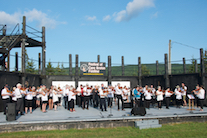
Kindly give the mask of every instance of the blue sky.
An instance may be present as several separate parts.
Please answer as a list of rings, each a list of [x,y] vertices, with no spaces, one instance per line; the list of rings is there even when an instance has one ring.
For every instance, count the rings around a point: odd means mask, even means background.
[[[46,61],[59,62],[68,62],[68,55],[72,53],[72,59],[75,63],[75,54],[79,54],[79,61],[97,61],[97,55],[100,55],[101,62],[107,62],[107,56],[112,55],[112,65],[121,64],[121,56],[125,56],[125,64],[137,64],[138,60],[138,57],[141,57],[142,63],[155,63],[157,59],[160,62],[164,62],[164,54],[168,52],[168,43],[170,38],[172,41],[172,61],[182,60],[183,56],[187,59],[195,58],[199,58],[199,48],[203,48],[205,50],[207,47],[207,25],[207,0],[106,0],[102,1],[94,0],[75,0],[77,1],[67,0],[52,1],[46,0],[42,1],[38,0],[33,1],[29,0],[1,0],[0,19],[0,24],[8,24],[8,29],[14,27],[16,23],[22,23],[22,15],[26,15],[27,21],[27,25],[31,26],[41,31],[41,26],[46,26]],[[34,59],[38,59],[38,54],[42,50],[39,48],[28,48],[27,50],[30,58]],[[182,43],[194,47],[196,48],[187,47],[174,42]],[[10,52],[13,54],[17,51],[21,54],[20,49],[15,49]],[[68,64],[63,65],[68,67]]]

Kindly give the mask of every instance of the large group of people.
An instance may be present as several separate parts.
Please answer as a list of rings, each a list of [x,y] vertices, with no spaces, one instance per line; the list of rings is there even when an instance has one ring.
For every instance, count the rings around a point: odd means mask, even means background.
[[[152,107],[154,107],[157,100],[157,106],[159,110],[161,110],[163,106],[163,103],[165,103],[166,107],[166,109],[169,109],[170,103],[174,104],[177,108],[181,108],[181,106],[187,106],[186,98],[187,95],[191,95],[194,97],[196,106],[201,108],[200,111],[203,111],[203,107],[205,96],[205,91],[203,87],[198,85],[196,85],[196,89],[190,92],[187,92],[187,87],[183,82],[180,87],[178,84],[174,90],[175,91],[171,91],[170,88],[168,88],[164,90],[159,86],[158,86],[156,91],[152,84],[149,88],[147,84],[145,87],[138,86],[134,88],[132,94],[134,94],[135,106],[139,107],[142,106],[143,106],[149,109],[151,103]]]
[[[48,88],[44,85],[37,87],[28,87],[26,88],[19,83],[16,86],[10,89],[8,85],[5,85],[1,92],[4,110],[4,114],[6,114],[6,105],[11,102],[16,104],[16,115],[23,115],[28,113],[28,109],[31,114],[36,108],[40,108],[43,113],[47,113],[47,110],[52,110],[57,111],[59,106],[63,105],[65,109],[69,110],[71,112],[75,112],[75,105],[84,110],[89,110],[89,107],[96,108],[102,111],[107,111],[107,108],[112,108],[112,106],[117,106],[118,111],[120,109],[124,111],[124,103],[132,103],[133,107],[145,107],[148,109],[156,107],[161,110],[163,106],[163,102],[164,100],[167,109],[169,109],[170,103],[175,99],[177,109],[183,106],[187,106],[186,98],[187,92],[187,88],[183,82],[180,86],[176,86],[175,90],[171,92],[170,88],[164,89],[160,86],[157,87],[157,91],[152,85],[150,86],[146,85],[145,87],[137,86],[132,89],[125,87],[127,86],[122,87],[119,83],[115,86],[111,86],[105,87],[104,84],[92,86],[90,86],[87,83],[86,86],[80,85],[79,87],[75,88],[72,86],[67,85],[62,88],[56,86],[52,86]],[[191,92],[196,98],[197,106],[201,107],[200,111],[203,111],[203,106],[205,95],[205,91],[202,86],[197,85],[195,90]]]

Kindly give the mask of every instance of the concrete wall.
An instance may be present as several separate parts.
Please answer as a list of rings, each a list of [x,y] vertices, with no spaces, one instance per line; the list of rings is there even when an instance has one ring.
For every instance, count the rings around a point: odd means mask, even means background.
[[[57,130],[76,129],[95,128],[106,128],[117,127],[121,127],[125,126],[125,127],[129,126],[134,127],[135,125],[135,121],[146,120],[153,119],[157,119],[159,120],[159,124],[164,124],[182,122],[206,122],[207,120],[207,116],[203,115],[202,117],[201,115],[195,116],[191,115],[193,116],[187,116],[167,117],[162,117],[152,118],[148,118],[132,119],[134,118],[128,119],[113,120],[85,121],[67,122],[67,120],[64,122],[51,122],[24,124],[11,124],[1,125],[0,129],[0,133],[4,132],[8,132],[27,131],[48,130]]]

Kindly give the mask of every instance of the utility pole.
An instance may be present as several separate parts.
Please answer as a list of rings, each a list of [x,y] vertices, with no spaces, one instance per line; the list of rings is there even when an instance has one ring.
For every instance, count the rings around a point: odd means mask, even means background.
[[[169,40],[169,47],[168,60],[168,74],[171,75],[171,40]]]

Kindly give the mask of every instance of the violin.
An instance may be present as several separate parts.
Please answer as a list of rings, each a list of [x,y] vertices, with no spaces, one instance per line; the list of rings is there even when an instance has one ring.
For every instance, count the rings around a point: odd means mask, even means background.
[[[122,87],[117,87],[120,89],[122,89]]]
[[[12,94],[12,91],[8,90],[7,91],[7,92]]]
[[[168,91],[168,93],[175,93],[172,91]]]
[[[192,92],[201,90],[199,88],[192,91]]]
[[[19,90],[26,91],[27,88],[23,87]]]
[[[87,90],[90,90],[92,88],[88,87],[87,86]]]

